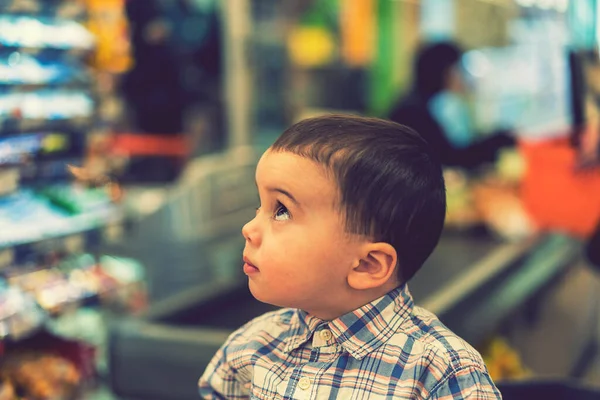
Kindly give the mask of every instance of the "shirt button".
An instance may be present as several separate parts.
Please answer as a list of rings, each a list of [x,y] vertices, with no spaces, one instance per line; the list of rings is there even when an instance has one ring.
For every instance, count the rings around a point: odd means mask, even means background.
[[[303,390],[306,390],[310,387],[311,383],[310,379],[306,377],[304,377],[299,380],[298,387]]]
[[[332,334],[330,330],[322,330],[320,334],[322,339],[327,342],[328,341],[332,338]]]

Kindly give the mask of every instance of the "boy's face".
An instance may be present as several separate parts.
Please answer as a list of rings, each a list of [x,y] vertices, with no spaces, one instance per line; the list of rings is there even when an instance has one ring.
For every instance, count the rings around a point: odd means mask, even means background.
[[[244,272],[249,276],[249,286],[252,293],[258,300],[278,306],[299,308],[323,318],[343,308],[343,294],[348,289],[347,273],[358,260],[357,245],[361,239],[345,233],[343,218],[337,207],[339,200],[337,185],[325,168],[310,160],[291,153],[267,151],[258,163],[256,174],[256,179],[260,200],[260,207],[255,218],[243,227],[242,232],[246,240],[244,255]]]

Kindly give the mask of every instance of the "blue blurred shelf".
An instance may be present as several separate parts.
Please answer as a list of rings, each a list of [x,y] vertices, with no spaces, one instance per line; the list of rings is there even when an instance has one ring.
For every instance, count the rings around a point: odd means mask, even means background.
[[[94,204],[90,204],[89,209],[70,214],[60,207],[56,206],[48,199],[29,191],[23,191],[0,201],[0,266],[17,265],[35,260],[36,256],[45,252],[72,252],[95,247],[107,239],[115,238],[113,232],[122,233],[122,224],[125,220],[122,208],[111,203],[107,199],[103,202],[99,200]]]

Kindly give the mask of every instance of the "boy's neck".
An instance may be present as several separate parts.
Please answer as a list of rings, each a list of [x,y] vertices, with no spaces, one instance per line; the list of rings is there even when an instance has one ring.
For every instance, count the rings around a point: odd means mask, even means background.
[[[394,283],[394,284],[387,285],[369,290],[353,290],[345,296],[339,296],[339,307],[319,310],[303,310],[310,315],[318,318],[324,321],[331,321],[356,310],[382,297],[398,287],[398,284]]]

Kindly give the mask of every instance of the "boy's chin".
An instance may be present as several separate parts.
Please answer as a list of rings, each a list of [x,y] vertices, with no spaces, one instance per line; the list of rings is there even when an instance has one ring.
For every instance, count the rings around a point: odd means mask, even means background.
[[[274,305],[270,300],[260,289],[255,286],[257,286],[250,278],[248,282],[249,289],[253,297],[260,302]]]
[[[258,289],[254,283],[249,279],[249,288],[251,293],[254,298],[260,302],[271,305],[277,307],[295,307],[282,299],[276,299],[266,293],[262,290]]]

